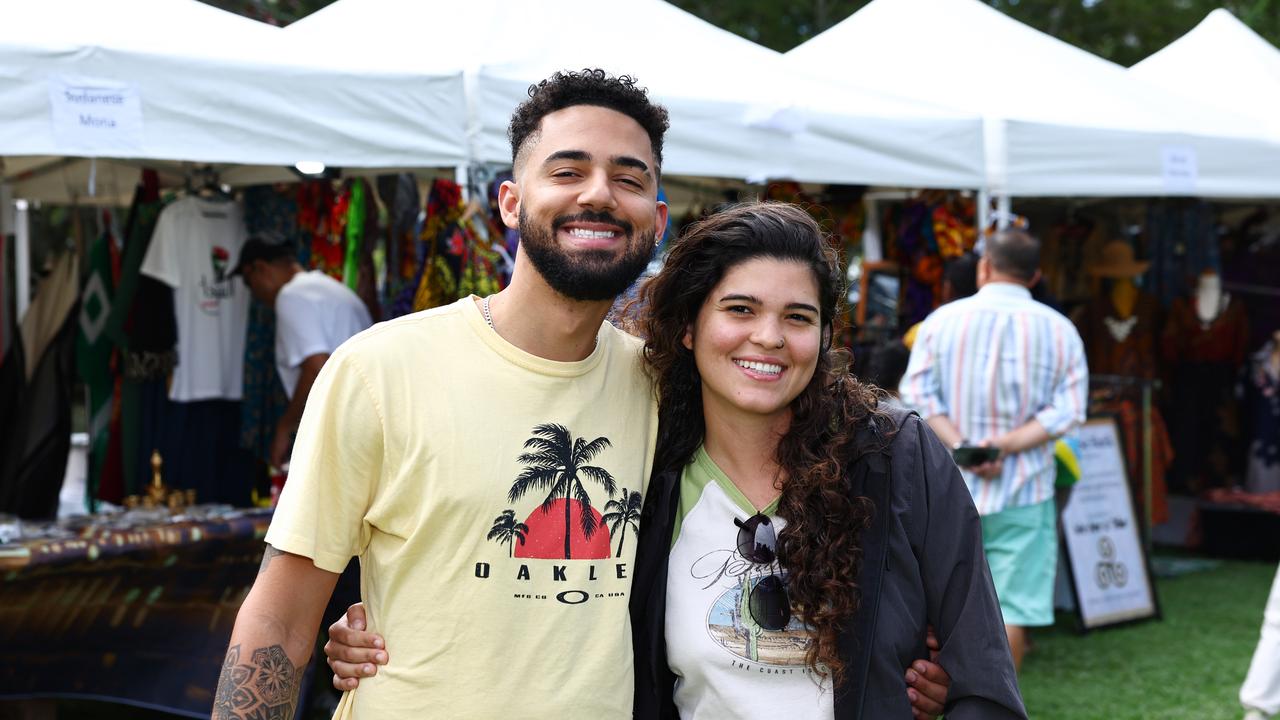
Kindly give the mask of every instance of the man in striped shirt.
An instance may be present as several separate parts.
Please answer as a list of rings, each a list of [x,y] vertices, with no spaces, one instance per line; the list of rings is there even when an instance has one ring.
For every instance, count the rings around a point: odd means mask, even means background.
[[[941,306],[922,323],[900,388],[901,400],[924,417],[942,441],[952,447],[981,446],[998,449],[996,459],[961,469],[983,522],[984,545],[1004,617],[1015,666],[1019,666],[1025,649],[1026,627],[1053,624],[1053,583],[1057,557],[1053,440],[1085,420],[1088,376],[1083,344],[1073,325],[1061,314],[1033,299],[1028,289],[1039,279],[1040,241],[1022,230],[1005,230],[992,235],[978,264],[978,294]]]

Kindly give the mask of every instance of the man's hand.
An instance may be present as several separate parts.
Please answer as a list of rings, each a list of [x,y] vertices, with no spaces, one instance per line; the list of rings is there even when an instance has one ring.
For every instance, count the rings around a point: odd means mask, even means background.
[[[292,429],[281,423],[277,423],[271,444],[269,458],[271,465],[278,469],[282,468],[289,459],[289,455],[292,438]]]
[[[908,684],[908,697],[911,703],[914,720],[932,720],[943,712],[950,684],[950,676],[936,663],[940,647],[932,626],[928,626],[926,644],[930,654],[930,660],[918,660],[907,670],[905,678]]]
[[[943,713],[950,684],[950,676],[936,663],[921,659],[915,661],[906,672],[907,691],[915,720],[932,720]]]
[[[329,640],[324,647],[327,662],[334,673],[331,684],[340,691],[355,690],[359,685],[359,678],[377,675],[377,665],[385,665],[388,660],[383,639],[379,634],[366,632],[366,616],[361,602],[349,607],[346,613],[329,627]]]
[[[986,462],[967,468],[979,477],[988,480],[992,480],[997,479],[1001,476],[1003,468],[1003,458],[1006,452],[999,443],[1000,438],[994,438],[981,441],[978,444],[979,447],[995,447],[1000,450],[1000,454],[995,460]]]

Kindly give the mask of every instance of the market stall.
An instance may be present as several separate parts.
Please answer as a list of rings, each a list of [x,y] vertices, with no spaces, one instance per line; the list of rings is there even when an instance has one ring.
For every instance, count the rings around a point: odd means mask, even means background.
[[[1273,171],[1280,159],[1280,143],[1260,123],[1230,111],[1135,80],[1123,68],[1024,25],[977,0],[875,0],[845,20],[784,55],[792,68],[825,73],[834,80],[845,78],[855,87],[895,92],[984,117],[984,187],[997,196],[1107,196],[1274,197],[1280,194],[1280,176]]]
[[[510,164],[506,130],[512,109],[527,95],[527,87],[557,70],[595,67],[633,76],[671,111],[671,128],[666,139],[664,172],[671,175],[879,184],[893,186],[976,187],[980,180],[980,124],[976,114],[903,99],[893,92],[842,86],[782,67],[779,54],[718,28],[660,0],[604,4],[583,0],[531,3],[508,0],[481,0],[460,4],[434,0],[340,0],[285,29],[285,33],[325,44],[343,43],[352,48],[355,62],[398,72],[429,72],[455,58],[466,58],[470,155],[475,162]],[[458,31],[433,34],[424,48],[421,29],[444,19]]]

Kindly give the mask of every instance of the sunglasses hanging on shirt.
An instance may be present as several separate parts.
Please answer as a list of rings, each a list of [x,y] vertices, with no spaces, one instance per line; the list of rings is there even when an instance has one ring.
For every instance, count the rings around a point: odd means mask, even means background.
[[[772,573],[756,580],[749,590],[748,605],[751,616],[761,628],[772,631],[781,631],[789,624],[791,616],[789,599],[785,584],[778,574]],[[751,563],[772,566],[777,557],[776,547],[777,539],[772,522],[766,514],[758,513],[745,521],[735,518],[734,523],[738,527],[737,546],[738,553]]]

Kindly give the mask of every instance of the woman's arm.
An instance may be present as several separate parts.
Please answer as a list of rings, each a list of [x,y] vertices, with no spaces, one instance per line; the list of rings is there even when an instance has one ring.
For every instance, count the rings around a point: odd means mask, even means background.
[[[937,660],[952,678],[945,712],[949,720],[964,720],[968,718],[1026,718],[999,606],[983,549],[981,522],[969,492],[948,451],[924,422],[915,417],[905,423],[892,451],[894,468],[916,468],[911,477],[894,478],[914,485],[913,524],[929,620],[936,629],[940,650]]]

